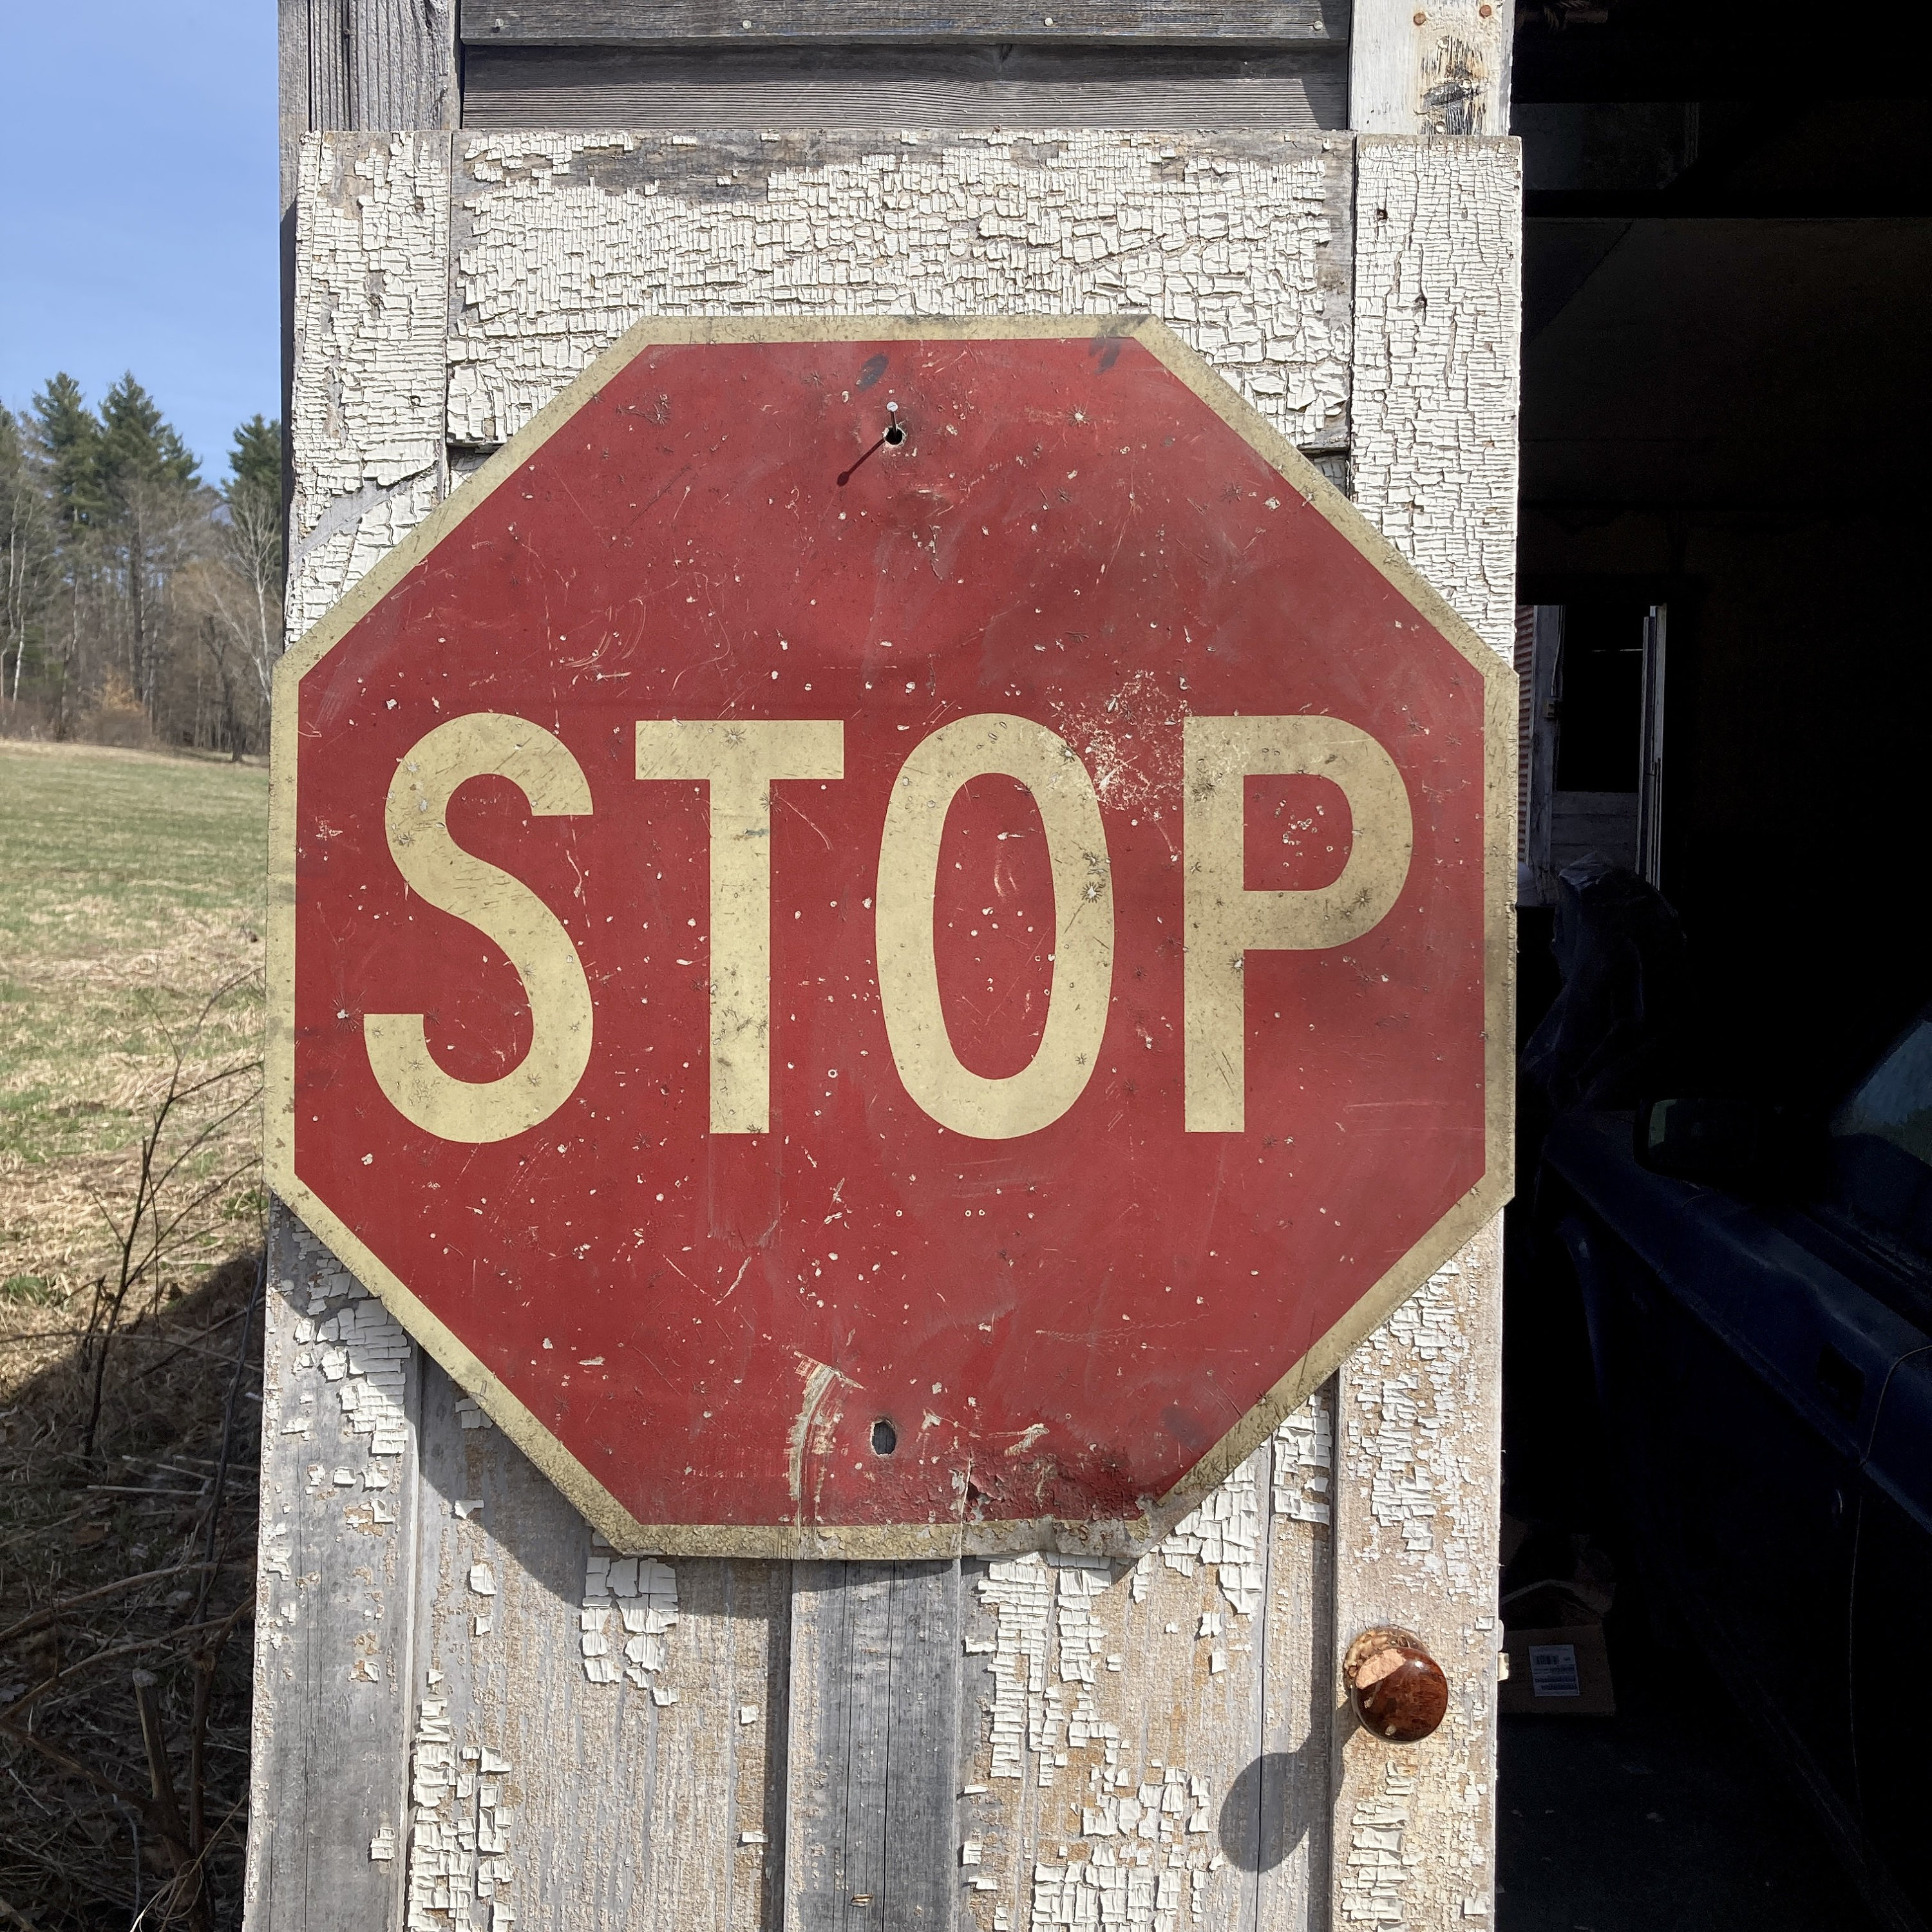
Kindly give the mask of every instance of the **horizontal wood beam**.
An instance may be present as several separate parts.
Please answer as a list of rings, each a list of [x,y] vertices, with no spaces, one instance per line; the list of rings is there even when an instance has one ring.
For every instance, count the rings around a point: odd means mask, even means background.
[[[464,125],[473,128],[707,128],[757,129],[969,127],[1264,129],[1313,133],[1346,126],[1346,56],[1340,53],[1242,52],[1233,49],[1144,50],[1019,48],[968,44],[940,47],[752,47],[649,52],[641,50],[472,49],[466,63]]]
[[[1060,42],[1088,40],[1346,46],[1348,36],[1349,0],[464,0],[459,31],[466,46],[616,46],[716,43],[894,43],[974,40]]]

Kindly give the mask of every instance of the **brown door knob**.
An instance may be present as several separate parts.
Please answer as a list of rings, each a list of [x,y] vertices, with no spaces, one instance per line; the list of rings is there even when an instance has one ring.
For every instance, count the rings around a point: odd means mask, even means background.
[[[1366,1730],[1391,1742],[1413,1743],[1428,1737],[1439,1726],[1447,1712],[1449,1694],[1447,1677],[1416,1633],[1396,1627],[1378,1627],[1364,1631],[1352,1642],[1344,1658],[1343,1672],[1355,1714]]]

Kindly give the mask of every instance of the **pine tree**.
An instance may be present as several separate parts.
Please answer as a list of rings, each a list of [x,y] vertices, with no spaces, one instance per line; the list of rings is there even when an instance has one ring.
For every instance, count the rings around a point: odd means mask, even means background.
[[[106,393],[100,412],[101,470],[111,486],[124,490],[133,478],[156,484],[164,489],[186,490],[200,482],[196,461],[148,394],[129,371]]]
[[[0,407],[0,729],[106,734],[111,742],[165,741],[228,748],[238,757],[264,741],[274,665],[280,652],[283,552],[280,425],[259,414],[237,425],[218,488],[202,483],[194,457],[152,396],[129,374],[111,387],[96,411],[70,374],[54,375],[18,413]],[[129,717],[130,697],[144,716]]]
[[[282,484],[281,434],[280,421],[266,418],[259,413],[235,430],[229,459],[231,477],[224,494],[232,498],[238,490],[246,489],[279,501]]]
[[[104,507],[101,471],[102,424],[86,404],[78,382],[64,372],[56,374],[33,400],[34,437],[44,471],[47,494],[62,525],[68,528],[96,521]]]
[[[137,696],[152,716],[155,712],[167,584],[194,506],[199,477],[195,460],[152,398],[129,372],[110,388],[101,404],[98,469],[124,573],[130,623],[127,640],[127,669]]]

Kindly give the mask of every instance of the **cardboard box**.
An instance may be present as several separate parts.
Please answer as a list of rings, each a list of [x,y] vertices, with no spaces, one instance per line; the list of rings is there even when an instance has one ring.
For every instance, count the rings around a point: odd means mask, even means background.
[[[1508,1675],[1498,1686],[1498,1710],[1504,1714],[1538,1714],[1580,1717],[1613,1717],[1616,1707],[1610,1662],[1601,1624],[1592,1622],[1552,1628],[1506,1630],[1504,1648],[1508,1660]]]

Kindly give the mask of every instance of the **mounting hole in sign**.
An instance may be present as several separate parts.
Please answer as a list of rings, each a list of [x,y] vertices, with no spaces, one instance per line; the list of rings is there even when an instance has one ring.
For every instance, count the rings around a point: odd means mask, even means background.
[[[872,1445],[874,1452],[881,1456],[889,1456],[895,1453],[898,1442],[896,1430],[891,1421],[882,1418],[874,1422],[872,1432]]]
[[[897,447],[906,440],[907,431],[902,424],[895,420],[890,424],[884,433],[884,441],[889,446]]]

